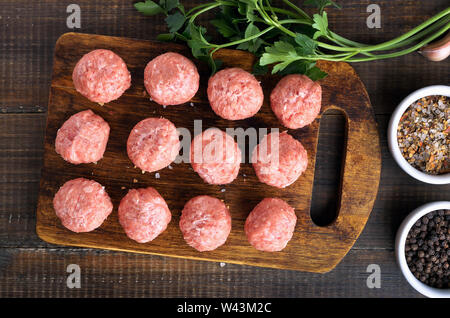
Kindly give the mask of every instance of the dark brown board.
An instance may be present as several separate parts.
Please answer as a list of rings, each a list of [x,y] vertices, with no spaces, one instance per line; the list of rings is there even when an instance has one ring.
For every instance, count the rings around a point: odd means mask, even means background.
[[[172,256],[314,272],[326,272],[334,268],[350,249],[361,232],[372,209],[378,189],[381,161],[379,139],[373,112],[367,92],[353,69],[346,63],[319,62],[319,66],[330,74],[322,81],[323,97],[322,113],[331,108],[341,109],[347,117],[347,139],[341,190],[340,207],[337,219],[330,226],[320,227],[312,222],[309,212],[314,174],[315,158],[320,117],[309,127],[289,132],[302,142],[308,152],[309,165],[307,171],[292,185],[285,189],[277,189],[258,182],[250,163],[242,164],[239,176],[231,185],[215,186],[204,184],[187,163],[173,165],[173,169],[164,169],[159,172],[161,177],[156,179],[155,174],[143,173],[134,167],[126,155],[126,140],[133,126],[143,118],[165,116],[178,127],[187,127],[193,134],[193,123],[195,119],[202,119],[203,128],[216,127],[223,129],[228,127],[283,128],[271,111],[267,101],[267,97],[279,78],[274,76],[268,76],[261,78],[266,100],[261,110],[254,118],[241,121],[226,121],[216,116],[207,104],[206,87],[209,71],[205,65],[198,64],[201,80],[200,90],[193,100],[194,106],[186,105],[162,107],[149,100],[143,85],[143,70],[148,61],[160,54],[169,51],[177,51],[191,58],[188,48],[180,45],[88,34],[68,33],[59,38],[56,45],[48,111],[46,134],[44,144],[44,157],[38,202],[36,227],[38,235],[44,240],[50,243]],[[104,185],[115,206],[114,211],[101,227],[90,233],[73,233],[63,227],[54,213],[52,201],[54,195],[63,183],[78,176],[93,179]],[[71,76],[74,65],[85,53],[98,48],[111,49],[124,59],[132,75],[132,86],[120,99],[103,106],[91,102],[76,92],[72,83]],[[208,194],[224,200],[232,215],[232,230],[226,244],[214,251],[200,253],[186,245],[178,228],[179,216],[185,202],[195,195]],[[58,128],[73,114],[89,108],[104,118],[111,126],[110,139],[103,159],[96,164],[72,165],[64,161],[54,150],[54,142]],[[166,200],[173,214],[173,218],[166,231],[150,243],[140,244],[128,239],[117,220],[117,207],[128,188],[154,186]],[[265,197],[280,197],[294,207],[298,218],[296,229],[291,241],[283,251],[271,253],[257,251],[247,242],[243,229],[245,219],[254,206]],[[250,71],[254,60],[252,55],[241,51],[223,50],[216,53],[217,57],[223,60],[226,67],[236,66]]]

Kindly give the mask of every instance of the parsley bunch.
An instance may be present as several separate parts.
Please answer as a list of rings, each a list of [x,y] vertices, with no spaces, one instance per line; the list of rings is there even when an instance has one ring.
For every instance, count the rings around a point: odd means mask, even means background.
[[[443,34],[450,28],[450,7],[403,35],[381,44],[371,45],[355,42],[338,35],[329,29],[327,12],[323,10],[328,6],[341,7],[332,0],[306,0],[303,5],[316,6],[319,12],[311,16],[288,0],[282,0],[283,7],[275,7],[270,0],[216,0],[205,3],[188,10],[177,0],[161,0],[157,3],[150,0],[134,3],[135,8],[144,15],[150,16],[164,13],[169,32],[158,35],[158,40],[169,41],[184,41],[190,47],[195,58],[206,61],[210,66],[213,73],[220,67],[221,61],[213,58],[215,52],[222,48],[234,48],[254,53],[258,58],[253,70],[255,74],[261,75],[268,72],[268,66],[272,65],[272,73],[288,74],[297,73],[305,74],[313,80],[321,79],[327,75],[316,66],[316,60],[360,62],[392,58],[414,52]],[[197,17],[213,9],[217,11],[215,18],[208,22],[215,27],[221,38],[219,43],[214,43],[206,28],[195,23]]]

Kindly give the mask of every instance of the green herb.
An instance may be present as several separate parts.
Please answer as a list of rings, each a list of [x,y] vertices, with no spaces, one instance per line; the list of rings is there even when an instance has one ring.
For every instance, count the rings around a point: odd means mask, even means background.
[[[149,16],[154,15],[165,12],[165,11],[161,6],[156,3],[152,1],[147,0],[144,2],[139,2],[134,4],[135,8],[140,12],[145,15]]]
[[[148,0],[134,4],[135,8],[144,15],[165,14],[169,33],[159,34],[158,40],[186,42],[191,49],[194,57],[207,62],[213,73],[222,66],[220,61],[214,59],[214,53],[221,48],[234,48],[251,52],[257,56],[257,61],[253,68],[254,73],[260,75],[267,73],[271,67],[273,73],[287,74],[298,73],[305,74],[315,81],[327,75],[316,66],[317,60],[357,62],[361,62],[398,57],[416,51],[445,33],[450,27],[450,8],[446,9],[408,32],[392,40],[375,45],[359,43],[345,38],[333,32],[329,27],[326,7],[341,8],[338,4],[330,0],[306,0],[303,4],[315,6],[319,12],[311,16],[289,0],[282,0],[283,6],[274,6],[270,0],[211,0],[188,10],[177,0],[162,0],[158,3]],[[221,37],[219,43],[213,43],[207,33],[207,28],[196,23],[197,17],[212,10],[217,10],[215,18],[209,21]]]
[[[183,14],[179,12],[176,12],[173,14],[168,15],[166,19],[165,20],[168,26],[169,30],[169,32],[173,34],[179,30],[181,29],[181,28],[184,24],[186,19],[184,15]]]
[[[319,12],[322,13],[325,7],[329,6],[333,6],[339,9],[341,9],[341,7],[333,1],[329,0],[308,0],[303,3],[306,5],[310,5],[319,8]]]

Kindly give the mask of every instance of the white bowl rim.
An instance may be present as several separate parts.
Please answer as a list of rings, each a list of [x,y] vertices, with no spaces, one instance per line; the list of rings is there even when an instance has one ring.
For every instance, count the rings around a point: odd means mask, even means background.
[[[432,298],[450,298],[450,289],[440,289],[431,287],[421,282],[414,276],[410,270],[406,260],[405,251],[406,238],[412,226],[423,216],[433,211],[440,210],[446,210],[450,209],[450,201],[438,201],[425,204],[412,211],[404,220],[398,229],[395,242],[396,256],[397,262],[405,278],[412,287],[425,296]]]
[[[397,138],[397,128],[400,120],[403,114],[412,103],[424,97],[435,95],[440,95],[450,97],[450,86],[442,85],[433,85],[416,90],[405,98],[397,107],[394,111],[391,117],[388,128],[388,145],[391,153],[398,165],[409,175],[420,181],[431,184],[450,184],[450,173],[439,175],[433,175],[422,172],[412,166],[408,162],[403,156],[398,145]]]

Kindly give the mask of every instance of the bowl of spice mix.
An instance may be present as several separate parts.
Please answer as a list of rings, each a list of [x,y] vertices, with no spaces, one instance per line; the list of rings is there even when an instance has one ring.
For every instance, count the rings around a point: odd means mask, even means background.
[[[388,130],[388,142],[390,151],[395,160],[404,171],[418,180],[432,184],[450,184],[450,86],[436,85],[419,89],[408,96],[398,105],[391,118]]]
[[[412,287],[425,296],[435,298],[450,298],[450,201],[439,201],[429,203],[419,207],[409,214],[399,227],[396,238],[395,245],[397,262],[405,278]]]

